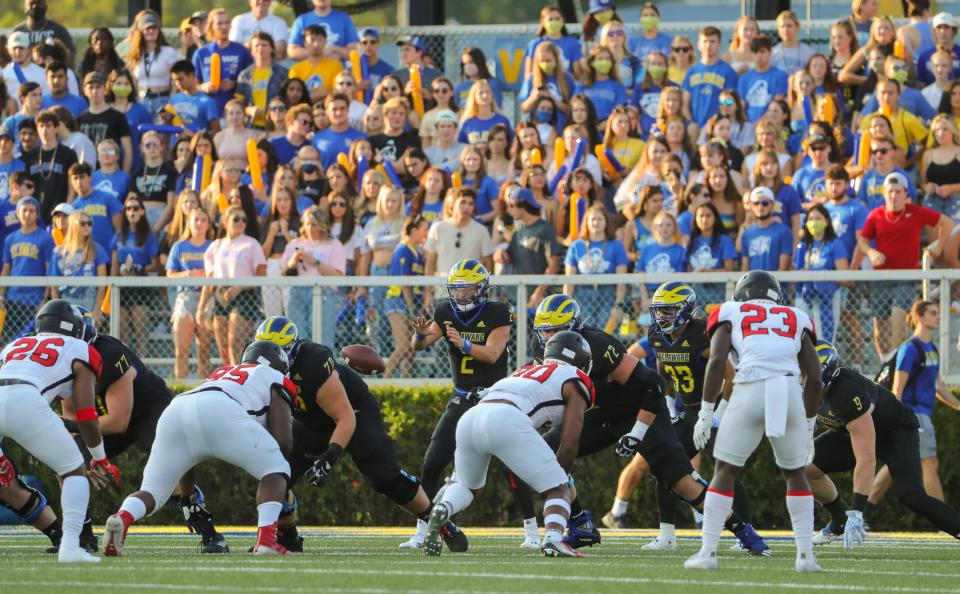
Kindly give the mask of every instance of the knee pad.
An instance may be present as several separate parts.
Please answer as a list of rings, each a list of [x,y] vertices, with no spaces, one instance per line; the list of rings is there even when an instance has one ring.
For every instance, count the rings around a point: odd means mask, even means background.
[[[295,495],[292,491],[288,491],[287,496],[283,502],[279,518],[289,517],[297,512],[298,508],[298,501]]]
[[[25,524],[32,524],[41,514],[47,506],[47,500],[43,493],[22,480],[20,476],[17,476],[17,480],[20,486],[30,493],[28,500],[19,508],[15,508],[4,502],[0,502],[0,504],[14,512]]]
[[[375,491],[386,496],[399,505],[405,505],[414,499],[417,494],[420,484],[419,480],[402,469],[399,474],[386,481],[375,483],[373,487]]]

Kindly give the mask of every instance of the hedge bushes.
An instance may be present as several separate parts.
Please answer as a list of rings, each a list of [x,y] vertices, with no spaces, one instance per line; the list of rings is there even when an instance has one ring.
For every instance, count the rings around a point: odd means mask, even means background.
[[[409,515],[370,488],[346,456],[324,486],[316,490],[301,480],[296,488],[302,523],[318,525],[403,525],[412,523]],[[401,462],[410,473],[418,475],[423,454],[435,424],[447,401],[449,391],[441,388],[400,389],[380,388],[373,391],[382,404],[385,421]],[[220,462],[207,462],[198,471],[198,483],[206,494],[209,507],[219,523],[251,524],[255,519],[255,481],[238,469]],[[784,503],[784,483],[773,462],[771,449],[765,443],[749,463],[744,482],[751,495],[754,523],[761,527],[790,529]],[[611,449],[578,461],[574,473],[583,505],[593,511],[596,521],[605,513],[613,499],[617,478],[624,462]],[[519,525],[519,513],[501,476],[500,467],[495,465],[483,494],[461,517],[465,525]],[[954,444],[960,443],[960,415],[941,406],[934,417],[940,446],[941,476],[948,501],[956,507],[960,505],[960,456]],[[91,495],[91,512],[98,523],[115,511],[123,497],[138,488],[147,453],[133,448],[115,460],[122,472],[122,485]],[[904,509],[890,493],[873,524],[876,529],[930,529],[926,521]],[[657,512],[652,479],[645,478],[630,505],[629,518],[632,527],[657,527]],[[22,472],[39,475],[48,487],[57,484],[51,471],[16,448],[8,445]],[[183,521],[178,509],[169,505],[144,523],[170,524]],[[834,479],[849,500],[850,478],[848,474]],[[681,526],[691,524],[689,514],[683,509],[677,518]],[[711,476],[712,462],[705,459],[701,474]],[[818,513],[825,522],[826,515],[821,506]]]

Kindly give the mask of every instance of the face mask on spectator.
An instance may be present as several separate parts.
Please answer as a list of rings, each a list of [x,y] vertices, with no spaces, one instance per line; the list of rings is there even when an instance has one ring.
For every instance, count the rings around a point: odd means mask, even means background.
[[[548,110],[536,110],[535,114],[538,122],[545,123],[549,123],[553,116],[553,112]]]
[[[906,69],[899,69],[893,71],[891,78],[896,81],[902,85],[906,81],[908,77],[908,73]]]
[[[651,65],[647,67],[647,70],[653,78],[658,79],[663,76],[667,69],[665,66],[659,65]]]
[[[645,31],[652,31],[657,28],[659,22],[659,18],[655,16],[644,16],[640,18],[640,20],[642,26]]]
[[[551,63],[540,62],[539,65],[540,69],[544,74],[548,75],[552,75],[556,71],[557,65],[555,62]]]
[[[115,97],[124,98],[128,97],[132,92],[132,86],[128,85],[115,85],[112,87],[112,91]]]
[[[608,74],[611,70],[613,66],[613,62],[611,60],[599,59],[595,60],[593,64],[596,71],[601,74]]]
[[[564,21],[559,19],[552,19],[548,20],[544,23],[544,27],[547,33],[551,35],[555,35],[560,33],[564,26]]]
[[[479,72],[479,68],[475,63],[471,62],[463,65],[463,70],[464,74],[468,77],[472,77],[476,76]]]
[[[808,220],[805,225],[808,231],[815,237],[821,235],[825,231],[827,226],[827,222],[823,220]]]
[[[614,10],[605,10],[595,13],[594,12],[594,17],[599,24],[603,25],[609,22],[613,18],[614,14]]]

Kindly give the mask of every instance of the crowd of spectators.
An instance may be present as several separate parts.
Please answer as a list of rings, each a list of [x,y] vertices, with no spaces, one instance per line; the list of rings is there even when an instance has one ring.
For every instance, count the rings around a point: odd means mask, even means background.
[[[381,35],[320,0],[290,23],[270,13],[271,0],[250,0],[251,13],[232,15],[220,7],[182,21],[178,41],[165,38],[157,13],[141,10],[123,41],[97,27],[79,55],[66,29],[46,17],[45,0],[25,0],[26,21],[7,36],[0,90],[0,239],[3,276],[207,276],[238,279],[236,286],[170,291],[138,287],[121,291],[126,338],[145,349],[152,311],[168,309],[177,350],[176,377],[189,374],[185,352],[196,342],[200,374],[209,368],[210,336],[223,356],[234,362],[263,313],[289,315],[308,336],[312,327],[313,290],[245,287],[240,279],[253,276],[444,275],[458,259],[477,258],[496,274],[672,273],[747,270],[917,269],[923,247],[943,268],[956,266],[959,240],[953,231],[960,209],[960,57],[957,20],[949,13],[932,14],[928,0],[910,0],[909,20],[899,28],[870,1],[853,1],[852,14],[831,27],[829,50],[819,54],[800,39],[800,20],[789,10],[777,16],[775,36],[763,34],[753,17],[740,17],[729,40],[714,26],[704,26],[695,39],[663,33],[656,4],[642,6],[639,35],[630,35],[612,0],[590,0],[581,36],[572,36],[558,6],[544,6],[524,56],[515,114],[504,115],[505,90],[481,48],[463,47],[457,70],[444,71],[418,36],[397,38],[398,64],[381,58]],[[812,281],[792,287],[795,300],[814,314],[825,339],[848,325],[850,343],[861,345],[859,312],[873,318],[876,350],[883,357],[908,333],[903,314],[918,293],[917,283],[899,283],[871,293],[865,286]],[[323,291],[323,342],[332,342],[353,321],[375,326],[402,346],[409,335],[409,320],[432,308],[436,295],[416,287],[353,288],[349,282]],[[609,328],[626,317],[641,318],[654,287],[641,283],[565,286],[584,306],[585,322]],[[4,341],[28,329],[31,314],[48,293],[43,288],[0,286],[6,310]],[[103,320],[104,290],[73,287],[67,278],[52,294],[69,296]],[[398,347],[388,363],[391,373],[409,371],[410,353]],[[722,301],[722,286],[698,285],[702,304]],[[350,63],[354,50],[366,60],[367,78],[356,79]],[[535,306],[551,287],[536,286],[528,306]],[[256,163],[248,162],[248,141],[255,145]]]

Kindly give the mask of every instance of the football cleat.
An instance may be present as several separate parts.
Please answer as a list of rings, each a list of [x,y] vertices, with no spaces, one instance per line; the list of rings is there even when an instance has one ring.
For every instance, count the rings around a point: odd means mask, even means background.
[[[743,528],[735,534],[742,548],[748,551],[751,555],[758,556],[770,556],[772,552],[761,536],[755,531],[751,524],[745,524]]]
[[[416,532],[410,539],[400,544],[398,548],[411,548],[415,549],[423,546],[428,523],[418,519]]]
[[[282,545],[291,552],[303,552],[303,546],[304,538],[298,534],[296,526],[278,526],[277,537],[277,542]]]
[[[521,549],[539,550],[541,547],[539,528],[536,523],[535,517],[531,522],[524,522],[524,539],[520,546]]]
[[[423,547],[427,556],[439,556],[442,551],[442,538],[441,531],[445,528],[450,516],[450,508],[445,502],[436,503],[431,512],[424,540]]]
[[[571,518],[567,533],[564,537],[563,541],[575,549],[601,543],[601,535],[595,526],[593,522],[589,511],[584,510],[582,514],[576,518]]]
[[[99,563],[102,558],[92,555],[82,548],[78,547],[74,548],[67,548],[61,547],[58,553],[58,561],[62,563]]]
[[[647,544],[642,546],[641,550],[649,551],[670,550],[675,550],[677,547],[677,542],[675,538],[664,538],[658,535],[654,540]]]
[[[545,540],[540,548],[542,553],[545,557],[566,557],[583,558],[585,555],[573,548],[567,543],[563,541],[559,541]]]
[[[200,545],[200,554],[222,554],[230,552],[224,537],[219,533],[215,531],[208,536],[203,536]]]
[[[268,526],[258,527],[257,540],[253,550],[253,554],[259,556],[284,555],[289,555],[290,553],[285,547],[277,542],[277,531],[278,523],[276,522]]]
[[[456,523],[449,520],[440,528],[440,533],[441,537],[446,544],[450,552],[458,553],[467,551],[469,544],[466,536]]]
[[[104,556],[111,557],[117,557],[121,556],[127,528],[122,518],[119,514],[114,514],[107,519],[104,530]]]
[[[839,539],[842,539],[842,530],[840,534],[833,533],[833,531],[831,522],[828,522],[820,531],[814,534],[812,541],[813,545],[824,545],[829,544]]]
[[[612,511],[610,511],[602,517],[601,522],[605,527],[613,529],[626,529],[628,526],[624,515],[614,515]]]
[[[79,538],[79,543],[81,548],[92,554],[98,552],[98,538],[94,533],[92,527],[92,522],[84,522]]]
[[[684,562],[684,568],[688,569],[709,570],[718,570],[718,563],[715,551],[706,555],[698,552],[689,558]]]
[[[798,572],[807,573],[820,572],[821,569],[812,553],[808,556],[807,554],[801,553],[797,556],[795,563],[795,570]]]

